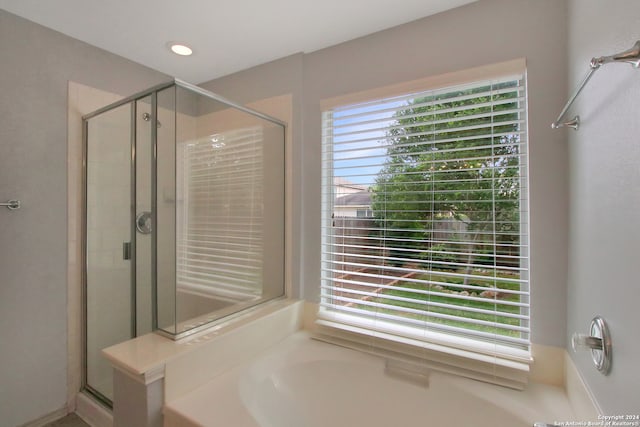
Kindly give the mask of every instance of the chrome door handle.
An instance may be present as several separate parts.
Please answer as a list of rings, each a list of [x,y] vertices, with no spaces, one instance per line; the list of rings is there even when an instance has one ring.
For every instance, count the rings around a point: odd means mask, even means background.
[[[123,242],[123,260],[131,260],[131,242]]]

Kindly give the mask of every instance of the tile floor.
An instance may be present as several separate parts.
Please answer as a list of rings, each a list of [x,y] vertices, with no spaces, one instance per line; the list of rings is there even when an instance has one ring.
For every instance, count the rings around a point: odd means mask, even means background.
[[[75,414],[69,414],[63,418],[52,423],[48,424],[43,427],[91,427],[81,419]]]

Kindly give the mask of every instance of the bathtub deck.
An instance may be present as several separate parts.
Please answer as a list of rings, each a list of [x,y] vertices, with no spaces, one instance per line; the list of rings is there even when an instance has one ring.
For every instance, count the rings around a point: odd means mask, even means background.
[[[249,362],[236,367],[222,374],[195,390],[164,405],[165,427],[210,427],[223,426],[246,427],[352,427],[356,426],[379,427],[414,425],[439,426],[472,425],[476,427],[529,427],[536,421],[554,422],[575,419],[564,391],[556,387],[532,383],[525,391],[517,391],[435,372],[430,373],[428,386],[386,375],[384,371],[384,362],[381,358],[310,339],[306,332],[297,332]]]

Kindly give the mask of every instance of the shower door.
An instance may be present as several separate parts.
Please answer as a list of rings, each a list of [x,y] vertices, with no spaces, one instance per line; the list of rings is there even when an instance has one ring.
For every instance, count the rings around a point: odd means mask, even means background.
[[[152,327],[151,299],[151,200],[151,163],[150,96],[94,115],[85,121],[85,192],[86,210],[85,237],[85,321],[84,388],[110,406],[113,396],[112,369],[109,363],[101,354],[102,349],[151,331]]]

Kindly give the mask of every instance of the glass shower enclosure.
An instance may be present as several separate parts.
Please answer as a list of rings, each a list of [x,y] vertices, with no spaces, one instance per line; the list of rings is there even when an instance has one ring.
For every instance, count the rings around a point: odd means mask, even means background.
[[[250,307],[284,295],[284,242],[285,128],[283,122],[238,105],[200,88],[176,79],[122,100],[83,117],[84,208],[84,388],[108,406],[112,399],[112,374],[110,364],[99,354],[103,348],[154,331],[175,339],[188,335]]]

